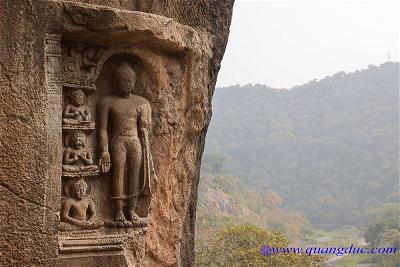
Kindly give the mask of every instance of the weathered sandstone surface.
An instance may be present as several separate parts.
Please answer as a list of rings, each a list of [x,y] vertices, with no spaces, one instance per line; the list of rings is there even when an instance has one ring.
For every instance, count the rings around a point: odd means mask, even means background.
[[[200,163],[207,129],[211,116],[211,100],[218,72],[227,41],[234,0],[92,0],[82,1],[30,0],[0,0],[0,255],[0,266],[192,266],[194,254],[194,230]],[[122,63],[130,65],[136,79],[134,94],[144,100],[120,105],[127,115],[116,123],[115,114],[110,110],[109,135],[119,127],[120,133],[109,143],[111,154],[111,171],[104,170],[104,158],[99,141],[101,133],[99,122],[107,96],[113,95],[113,71]],[[135,154],[141,165],[140,177],[148,177],[149,184],[141,184],[140,196],[131,195],[129,190],[120,195],[115,195],[116,155],[112,150],[122,143],[117,137],[124,138],[125,155]],[[133,180],[128,167],[121,165],[125,189]],[[127,221],[119,221],[115,215],[120,198]],[[127,209],[134,208],[140,218],[147,217],[149,222],[129,217]],[[137,125],[127,132],[124,127],[133,121],[133,112],[137,112]],[[136,152],[130,152],[132,135],[140,141]],[[84,104],[76,104],[73,96],[78,99],[80,94]],[[128,204],[136,196],[137,204]],[[122,101],[115,92],[113,97]]]

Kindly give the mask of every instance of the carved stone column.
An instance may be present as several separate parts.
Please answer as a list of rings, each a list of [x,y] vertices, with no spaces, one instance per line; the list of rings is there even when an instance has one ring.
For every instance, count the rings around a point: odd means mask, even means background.
[[[0,6],[0,42],[6,46],[0,49],[0,124],[0,224],[0,265],[39,266],[188,266],[193,264],[193,240],[200,162],[206,132],[211,115],[211,97],[227,39],[233,2],[228,0],[218,1],[204,0],[183,2],[177,1],[115,1],[58,1],[43,0],[39,1],[1,1]]]

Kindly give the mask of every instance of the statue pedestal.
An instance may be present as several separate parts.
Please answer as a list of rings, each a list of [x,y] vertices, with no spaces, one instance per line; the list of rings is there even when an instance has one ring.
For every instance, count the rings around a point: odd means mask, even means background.
[[[120,229],[111,230],[107,232],[103,229],[88,231],[77,231],[61,234],[59,240],[59,255],[61,266],[96,266],[100,263],[104,266],[140,266],[140,260],[144,252],[142,244],[145,238],[145,231],[140,228],[134,229],[132,228]]]

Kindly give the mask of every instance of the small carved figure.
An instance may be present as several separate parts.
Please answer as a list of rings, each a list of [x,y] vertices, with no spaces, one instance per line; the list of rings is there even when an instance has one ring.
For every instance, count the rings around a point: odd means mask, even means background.
[[[88,45],[77,43],[69,42],[64,45],[63,51],[63,81],[67,84],[82,85],[90,87],[95,90],[96,68],[102,55],[107,51],[107,47]]]
[[[92,200],[88,197],[88,184],[81,178],[73,181],[70,185],[69,193],[70,197],[64,200],[62,205],[61,214],[61,221],[72,225],[80,228],[89,229],[95,229],[99,228],[103,226],[104,222],[97,218],[94,204]],[[75,228],[67,225],[62,225],[62,228],[66,230]]]
[[[86,97],[85,93],[80,89],[75,89],[70,93],[69,98],[69,102],[65,107],[63,111],[63,123],[71,125],[90,124],[90,114],[88,106],[85,105]]]
[[[99,164],[103,172],[106,173],[112,168],[112,195],[114,214],[114,220],[121,222],[126,220],[125,216],[123,212],[124,200],[127,200],[128,206],[128,211],[127,218],[137,226],[143,226],[147,225],[147,218],[140,218],[135,212],[138,196],[147,190],[150,191],[150,173],[153,169],[151,163],[151,158],[149,149],[148,132],[151,128],[151,110],[150,103],[143,97],[133,94],[136,80],[135,73],[128,63],[123,63],[117,67],[112,73],[111,80],[114,93],[102,99],[98,106],[99,128],[99,145],[101,154],[101,158]],[[128,180],[127,189],[124,185],[124,178]],[[110,129],[110,138],[107,136]],[[109,141],[110,143],[110,153],[109,150]]]
[[[94,171],[98,170],[98,166],[93,164],[93,160],[90,148],[86,148],[86,135],[82,132],[73,132],[71,135],[71,147],[67,147],[64,152],[62,170],[68,172],[90,171]]]

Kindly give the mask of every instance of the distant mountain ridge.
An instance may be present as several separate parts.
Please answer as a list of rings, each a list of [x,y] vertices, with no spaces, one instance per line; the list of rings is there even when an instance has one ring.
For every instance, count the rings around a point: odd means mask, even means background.
[[[239,177],[242,183],[254,188],[262,194],[270,187],[283,196],[285,206],[303,211],[314,225],[325,228],[335,228],[345,225],[361,225],[366,210],[382,204],[399,201],[398,157],[399,123],[399,62],[388,62],[378,66],[371,66],[367,69],[350,73],[343,72],[290,89],[275,89],[260,85],[234,86],[216,89],[213,101],[213,115],[207,136],[205,153],[222,155],[227,158],[226,167],[227,171]]]

